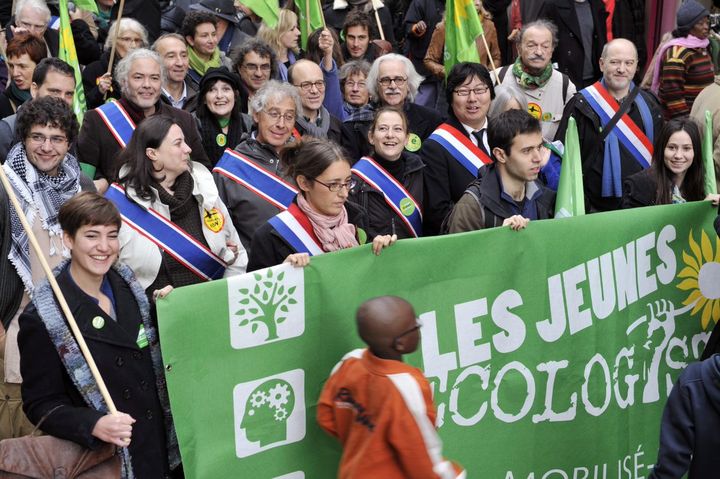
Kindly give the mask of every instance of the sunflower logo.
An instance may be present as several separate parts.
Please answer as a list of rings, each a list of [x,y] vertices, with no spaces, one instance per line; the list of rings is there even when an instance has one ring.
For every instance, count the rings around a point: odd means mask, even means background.
[[[690,314],[694,316],[701,311],[701,324],[704,330],[707,330],[711,319],[716,324],[720,318],[720,241],[716,240],[714,252],[712,242],[705,230],[701,231],[700,245],[694,240],[692,229],[689,234],[689,243],[691,254],[683,250],[683,259],[685,266],[678,276],[685,279],[677,286],[680,290],[690,291],[689,296],[682,303],[686,306],[694,305]]]

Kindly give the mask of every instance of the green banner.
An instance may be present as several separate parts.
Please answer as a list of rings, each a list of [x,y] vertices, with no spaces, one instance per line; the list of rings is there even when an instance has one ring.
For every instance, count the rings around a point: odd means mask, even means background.
[[[432,383],[445,455],[466,467],[472,479],[646,478],[656,458],[661,412],[672,384],[686,364],[698,358],[720,313],[720,242],[711,226],[717,210],[703,202],[533,222],[519,233],[504,228],[440,237],[402,241],[375,257],[367,246],[314,258],[305,270],[282,266],[224,280],[179,289],[159,303],[160,333],[172,406],[187,477],[335,478],[341,448],[315,423],[316,401],[330,370],[347,351],[363,346],[356,334],[353,314],[360,303],[373,296],[394,294],[410,300],[423,325],[421,349],[407,360],[421,368]]]

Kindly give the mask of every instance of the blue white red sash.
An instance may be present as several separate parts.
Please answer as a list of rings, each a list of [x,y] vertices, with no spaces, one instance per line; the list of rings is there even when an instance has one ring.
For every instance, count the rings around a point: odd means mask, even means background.
[[[386,202],[390,207],[403,221],[412,235],[416,237],[422,236],[422,214],[420,205],[404,187],[395,178],[379,165],[371,158],[367,157],[363,157],[352,167],[352,172],[376,189],[382,193]]]
[[[110,131],[122,148],[125,148],[131,138],[136,126],[122,106],[117,101],[113,101],[104,104],[97,108],[96,110]]]
[[[296,252],[301,253],[308,253],[311,257],[325,253],[320,245],[316,242],[311,231],[305,228],[298,219],[300,215],[304,215],[297,205],[293,202],[288,209],[269,219],[269,223],[273,226],[283,239],[285,239]]]
[[[212,170],[238,183],[256,194],[281,210],[287,209],[294,199],[298,192],[296,188],[276,175],[257,165],[234,150],[226,149],[223,155]]]
[[[449,124],[445,123],[437,128],[429,137],[437,142],[442,146],[464,167],[468,170],[473,177],[477,177],[479,169],[483,166],[493,162],[491,158],[482,150],[477,146],[464,134]]]
[[[643,168],[648,168],[651,162],[653,147],[652,139],[648,137],[626,113],[620,119],[613,130],[622,144]],[[608,123],[620,108],[618,103],[609,93],[601,82],[596,83],[584,89],[580,92],[599,117],[603,127]],[[642,96],[638,94],[635,100],[642,114],[643,109],[650,111]],[[653,122],[651,116],[648,123],[643,113],[643,121],[645,129],[652,138]]]
[[[204,280],[210,280],[222,278],[226,268],[225,262],[214,254],[204,245],[188,234],[181,228],[157,212],[152,209],[145,209],[125,196],[125,191],[120,185],[113,183],[107,191],[105,196],[115,204],[121,213],[123,222],[151,241],[191,271]]]

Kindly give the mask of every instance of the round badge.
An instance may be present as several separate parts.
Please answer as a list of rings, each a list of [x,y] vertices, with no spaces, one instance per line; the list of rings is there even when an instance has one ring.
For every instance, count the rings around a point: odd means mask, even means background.
[[[216,208],[212,208],[212,210],[205,210],[204,221],[205,224],[212,232],[217,233],[223,229],[224,223],[224,217],[220,211]]]
[[[399,206],[402,213],[407,217],[411,216],[414,212],[415,210],[415,206],[413,202],[409,198],[405,197],[400,201]]]
[[[535,118],[539,120],[542,118],[542,113],[543,115],[542,109],[539,104],[535,103],[528,103],[528,113],[529,113]]]
[[[553,114],[550,112],[546,112],[542,114],[542,121],[551,121],[553,118]]]
[[[218,146],[222,147],[226,146],[227,142],[227,137],[225,134],[221,133],[219,133],[216,137],[216,142]]]
[[[417,134],[410,133],[408,140],[405,147],[408,151],[412,152],[416,152],[421,148],[422,142],[420,138]]]
[[[97,329],[100,329],[104,327],[105,322],[104,318],[100,316],[97,316],[92,319],[92,326]]]

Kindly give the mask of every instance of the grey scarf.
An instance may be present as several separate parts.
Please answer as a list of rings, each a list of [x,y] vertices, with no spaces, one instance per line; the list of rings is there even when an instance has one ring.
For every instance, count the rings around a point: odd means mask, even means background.
[[[296,119],[297,123],[302,127],[306,134],[318,138],[327,139],[331,120],[331,116],[327,109],[322,105],[319,113],[321,122],[320,126],[317,126],[314,122],[310,122],[301,115]]]

